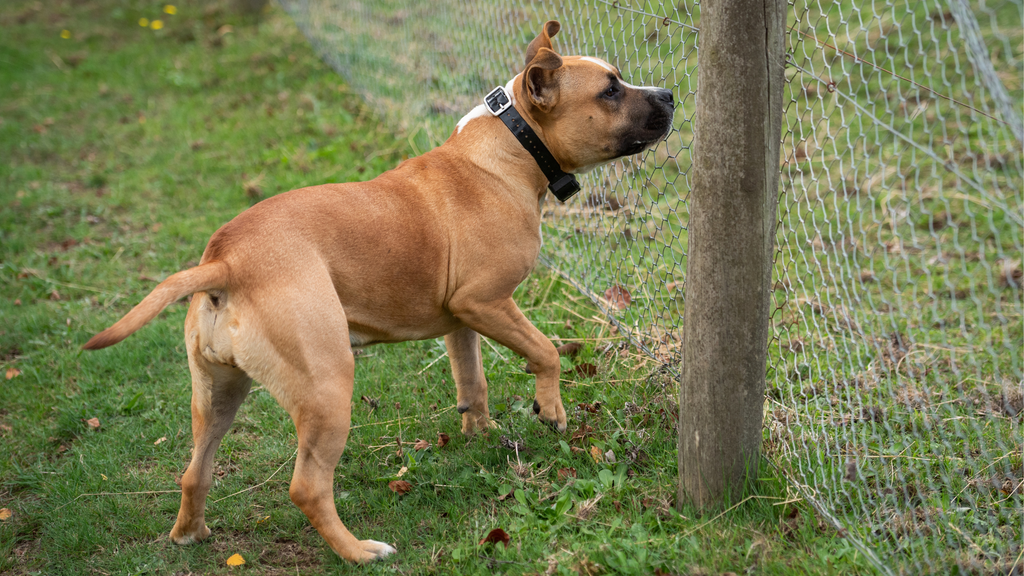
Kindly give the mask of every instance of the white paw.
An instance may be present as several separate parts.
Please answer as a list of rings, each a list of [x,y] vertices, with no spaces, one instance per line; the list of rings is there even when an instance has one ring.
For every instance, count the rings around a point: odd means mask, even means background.
[[[365,540],[363,542],[365,550],[375,556],[375,559],[380,559],[398,551],[395,548],[385,543],[372,540]]]

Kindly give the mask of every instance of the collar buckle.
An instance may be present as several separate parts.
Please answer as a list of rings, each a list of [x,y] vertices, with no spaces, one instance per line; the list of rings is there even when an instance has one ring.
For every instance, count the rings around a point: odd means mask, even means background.
[[[484,97],[484,102],[485,106],[490,113],[496,117],[500,115],[512,106],[512,102],[510,97],[504,87],[498,86]]]

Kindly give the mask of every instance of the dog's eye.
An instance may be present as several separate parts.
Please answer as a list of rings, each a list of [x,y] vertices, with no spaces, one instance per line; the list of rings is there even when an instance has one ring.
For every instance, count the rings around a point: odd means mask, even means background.
[[[606,98],[614,98],[620,91],[620,87],[616,84],[612,84],[603,92],[602,96]]]

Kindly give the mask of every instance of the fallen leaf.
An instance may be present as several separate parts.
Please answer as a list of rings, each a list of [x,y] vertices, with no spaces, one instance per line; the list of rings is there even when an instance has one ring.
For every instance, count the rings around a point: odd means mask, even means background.
[[[608,450],[608,451],[604,453],[604,459],[609,463],[613,463],[613,465],[617,461],[614,453],[612,450]]]
[[[577,478],[577,472],[575,468],[563,468],[558,470],[557,475],[558,481],[562,482],[569,478]]]
[[[22,373],[19,369],[13,367],[9,367],[6,372],[6,380],[10,380],[18,376]]]
[[[408,467],[404,466],[403,467],[402,466],[397,474],[397,478],[402,476],[406,473],[408,472]]]
[[[57,301],[61,300],[61,296],[60,295],[56,290],[52,290],[49,296],[49,299],[53,301]]]
[[[596,463],[601,463],[604,459],[604,455],[599,447],[593,445],[590,450],[590,454],[593,459]]]
[[[7,508],[0,508],[0,521],[5,521],[11,518],[13,514],[11,510]]]
[[[94,429],[99,429],[101,425],[99,419],[95,417],[85,420],[85,421],[89,428]]]
[[[1014,382],[1004,377],[1001,387],[1000,399],[1003,410],[1007,416],[1014,417],[1024,412],[1024,382]]]
[[[579,403],[578,406],[579,409],[590,413],[599,413],[600,409],[600,402],[589,403]]]
[[[880,406],[867,406],[862,409],[861,414],[861,420],[864,421],[883,422],[885,418],[885,410]]]
[[[844,479],[851,482],[856,481],[858,477],[858,468],[856,459],[851,457],[846,460]]]
[[[582,422],[579,428],[572,434],[571,441],[581,440],[593,434],[593,428],[589,426],[586,422]]]
[[[570,449],[573,454],[583,453],[586,451],[585,450],[579,447],[575,446],[570,446]]]
[[[158,445],[167,440],[167,438],[165,437],[161,437],[154,442],[154,445]]]
[[[403,495],[411,491],[412,486],[409,482],[400,480],[397,480],[389,482],[388,487],[394,492],[400,495]]]
[[[1007,259],[1002,261],[1002,265],[1000,273],[1000,281],[1002,286],[1020,288],[1024,277],[1024,272],[1017,261]]]
[[[584,378],[588,378],[596,376],[598,372],[597,368],[595,365],[588,363],[582,363],[577,365],[570,371],[574,374]]]
[[[227,565],[232,567],[244,565],[245,561],[241,555],[236,553],[230,557],[226,561]]]
[[[499,501],[503,501],[514,496],[514,490],[510,490],[507,494],[504,494],[497,497],[498,502]]]
[[[510,536],[502,529],[498,528],[491,531],[485,538],[480,541],[479,545],[483,545],[487,543],[496,544],[500,542],[507,548],[507,547],[510,542]]]
[[[577,356],[583,347],[581,343],[576,342],[572,342],[558,347],[556,349],[560,356],[574,357]]]
[[[431,444],[429,441],[421,439],[417,439],[413,446],[414,450],[418,451],[430,448]]]
[[[450,437],[444,433],[439,433],[438,438],[437,445],[438,449],[442,448],[450,441]]]
[[[525,446],[524,442],[520,439],[519,441],[514,441],[510,439],[506,436],[502,435],[499,439],[499,445],[504,448],[514,451],[518,452],[525,451]]]
[[[631,295],[626,289],[618,285],[614,285],[606,290],[604,294],[605,299],[608,300],[611,305],[620,310],[626,309],[631,303]]]

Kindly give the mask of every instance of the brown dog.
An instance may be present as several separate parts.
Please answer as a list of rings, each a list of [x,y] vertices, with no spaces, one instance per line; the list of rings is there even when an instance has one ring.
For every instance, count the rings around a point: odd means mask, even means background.
[[[444,336],[456,385],[463,432],[468,435],[491,426],[478,334],[492,338],[526,359],[536,378],[535,410],[541,419],[564,432],[567,418],[559,393],[559,357],[553,344],[523,315],[511,295],[532,269],[540,251],[540,205],[549,182],[537,162],[499,118],[481,105],[462,119],[445,144],[368,182],[314,186],[274,196],[243,212],[212,235],[199,266],[172,275],[116,324],[92,338],[84,347],[95,350],[117,343],[147,323],[171,302],[194,293],[185,323],[185,337],[192,382],[194,454],[182,481],[182,502],[170,538],[179,545],[202,540],[211,534],[203,519],[214,454],[255,378],[292,416],[298,433],[298,452],[289,496],[338,555],[361,563],[395,552],[388,544],[355,538],[338,518],[333,496],[333,475],[349,434],[354,372],[353,347]],[[669,90],[629,86],[612,66],[594,57],[559,57],[550,44],[560,25],[552,20],[527,48],[525,70],[505,87],[513,103],[565,172],[581,172],[621,156],[638,153],[664,137],[670,128],[674,101]]]

